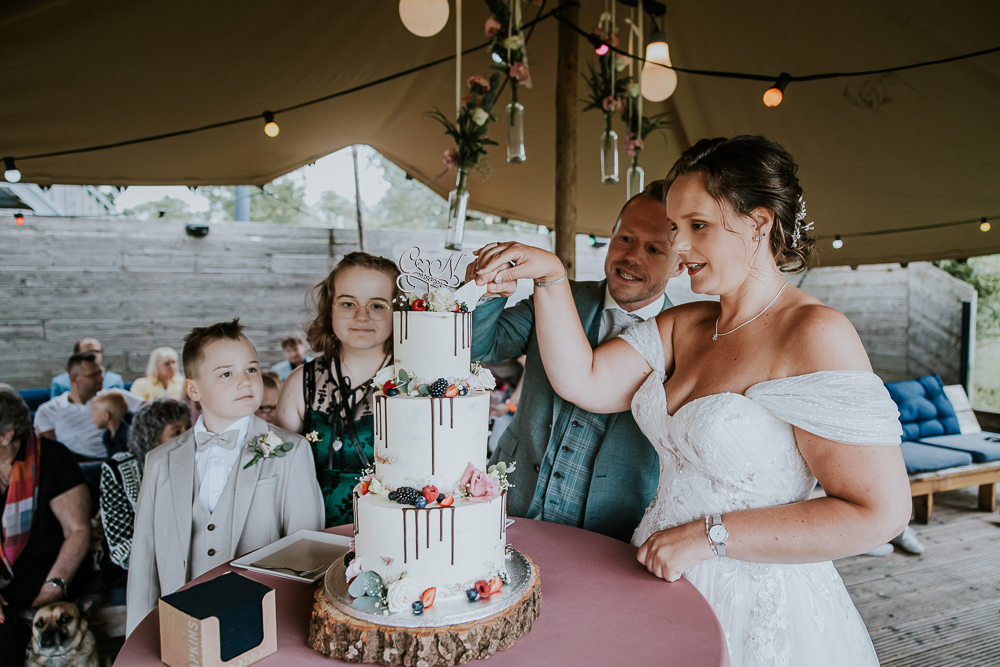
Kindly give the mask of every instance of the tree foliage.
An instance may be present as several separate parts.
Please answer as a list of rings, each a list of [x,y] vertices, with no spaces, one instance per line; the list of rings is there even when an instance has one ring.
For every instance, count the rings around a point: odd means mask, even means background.
[[[987,337],[993,338],[1000,337],[1000,255],[971,258],[967,260],[944,260],[933,262],[934,265],[974,287],[978,294],[977,337],[981,339]]]

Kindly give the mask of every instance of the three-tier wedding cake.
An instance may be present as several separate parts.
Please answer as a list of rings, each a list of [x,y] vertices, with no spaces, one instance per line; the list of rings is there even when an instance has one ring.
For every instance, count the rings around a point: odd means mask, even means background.
[[[374,469],[368,472],[354,489],[354,556],[348,555],[347,579],[355,580],[352,592],[382,598],[388,613],[420,613],[435,602],[461,597],[473,600],[497,593],[506,581],[506,497],[508,464],[486,467],[490,394],[496,383],[489,371],[471,363],[472,314],[467,304],[456,299],[454,290],[443,285],[422,293],[404,293],[397,301],[393,316],[394,363],[375,376],[374,435]]]

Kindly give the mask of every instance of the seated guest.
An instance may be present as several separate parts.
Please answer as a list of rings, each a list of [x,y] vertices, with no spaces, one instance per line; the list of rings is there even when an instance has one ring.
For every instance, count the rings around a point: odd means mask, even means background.
[[[103,431],[102,441],[105,448],[107,456],[126,451],[129,425],[125,418],[128,413],[128,405],[124,397],[116,392],[108,392],[97,396],[90,402],[91,419],[96,428]]]
[[[127,451],[116,453],[102,465],[100,481],[100,511],[110,559],[118,567],[128,570],[135,513],[146,454],[154,448],[175,438],[191,428],[190,412],[185,404],[176,400],[166,398],[156,400],[142,407],[135,415],[128,433]]]
[[[296,331],[291,331],[284,334],[281,343],[286,360],[273,365],[270,370],[277,374],[282,382],[286,380],[289,374],[296,368],[308,361],[312,361],[313,357],[306,355],[307,349],[305,337],[300,333]]]
[[[96,356],[96,364],[103,366],[103,350],[100,341],[94,338],[84,338],[75,344],[73,350],[74,355],[87,351],[94,352]],[[70,391],[71,385],[68,371],[55,376],[52,380],[50,390],[50,400]],[[122,376],[116,373],[105,370],[103,380],[102,389],[125,388]]]
[[[35,417],[34,428],[41,437],[56,440],[63,444],[81,460],[102,460],[107,458],[102,432],[92,422],[90,403],[101,389],[103,381],[103,370],[95,352],[88,351],[72,355],[67,365],[67,372],[70,378],[71,388],[68,393],[62,394],[38,407]]]
[[[263,384],[263,399],[260,407],[255,414],[261,419],[271,424],[275,423],[277,405],[282,382],[277,374],[271,371],[261,372]]]
[[[31,635],[31,626],[15,620],[19,614],[33,607],[41,607],[63,599],[73,599],[84,591],[88,569],[80,566],[90,545],[90,497],[78,464],[62,444],[33,434],[29,409],[17,392],[5,387],[0,389],[0,506],[2,513],[0,524],[0,651],[0,665],[21,664]]]
[[[183,376],[179,373],[179,362],[177,352],[169,347],[161,347],[153,350],[147,364],[145,376],[137,379],[130,388],[130,392],[140,397],[145,401],[149,401],[164,397],[179,400],[185,397]]]
[[[300,436],[268,424],[254,415],[262,400],[263,388],[256,350],[237,320],[195,329],[186,337],[182,355],[187,395],[201,404],[203,413],[192,430],[148,453],[138,500],[128,579],[126,631],[130,634],[163,595],[172,593],[192,579],[225,562],[302,529],[320,530],[324,523],[323,503],[310,444]],[[258,445],[263,438],[291,445],[283,457],[256,455],[249,445]]]

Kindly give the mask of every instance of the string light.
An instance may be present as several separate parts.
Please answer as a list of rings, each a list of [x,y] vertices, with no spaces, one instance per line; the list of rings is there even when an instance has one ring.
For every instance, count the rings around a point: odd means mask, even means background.
[[[4,157],[3,159],[5,171],[4,174],[6,181],[13,183],[18,183],[21,179],[21,172],[16,168],[13,157]]]
[[[15,222],[17,226],[23,226],[25,222],[25,219],[23,214],[18,212],[15,216]]]
[[[658,102],[665,100],[671,96],[676,89],[677,81],[677,74],[673,69],[669,54],[669,47],[666,41],[666,35],[661,31],[657,30],[651,34],[646,49],[645,63],[641,72],[641,86],[642,96],[648,100]]]
[[[980,226],[979,227],[982,232],[987,232],[991,230],[991,224],[986,217],[983,217],[980,222]]]
[[[763,100],[766,107],[776,107],[783,101],[783,93],[792,78],[790,74],[786,73],[781,73],[775,84],[764,93]]]
[[[441,31],[447,23],[450,13],[449,0],[400,0],[398,7],[400,18],[404,26],[412,33],[418,36],[427,37],[434,35]]]
[[[837,235],[831,244],[834,249],[840,249],[843,247],[844,243],[840,236],[841,235]]]
[[[267,136],[272,138],[278,136],[280,129],[274,119],[274,113],[270,111],[263,112],[263,117],[265,121],[264,131]]]

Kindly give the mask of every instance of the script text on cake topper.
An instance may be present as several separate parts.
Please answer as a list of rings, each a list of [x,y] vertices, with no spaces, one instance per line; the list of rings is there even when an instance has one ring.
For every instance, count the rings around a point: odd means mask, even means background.
[[[447,261],[439,259],[424,259],[420,257],[421,251],[419,247],[413,246],[403,252],[398,263],[402,274],[397,278],[397,285],[402,292],[414,292],[420,283],[425,284],[428,292],[433,288],[457,288],[462,281],[457,271],[458,266],[465,254],[452,254]]]

